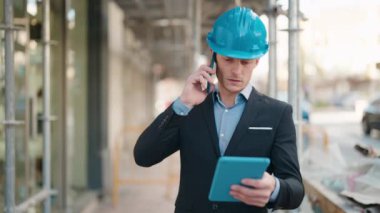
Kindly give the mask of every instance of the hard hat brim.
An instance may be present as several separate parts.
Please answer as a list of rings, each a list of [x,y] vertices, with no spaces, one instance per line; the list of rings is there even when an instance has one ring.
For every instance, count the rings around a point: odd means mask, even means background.
[[[264,50],[253,52],[246,52],[233,50],[220,47],[211,40],[208,38],[207,37],[207,42],[210,48],[215,52],[223,56],[232,58],[249,60],[250,59],[256,59],[261,57],[267,53],[269,49],[269,45],[266,45],[266,48],[262,49]]]

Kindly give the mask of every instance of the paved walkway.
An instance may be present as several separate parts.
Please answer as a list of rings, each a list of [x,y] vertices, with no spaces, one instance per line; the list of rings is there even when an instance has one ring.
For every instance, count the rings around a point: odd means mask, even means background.
[[[167,213],[174,212],[174,196],[167,198],[165,186],[159,185],[142,186],[140,185],[130,185],[121,189],[120,202],[116,207],[113,207],[110,202],[106,203],[102,203],[98,209],[97,209],[96,213],[154,213]]]
[[[174,204],[177,193],[178,187],[179,161],[179,154],[177,153],[157,165],[147,168],[142,168],[135,165],[132,155],[133,146],[135,140],[132,139],[121,151],[122,155],[121,157],[120,178],[127,181],[119,190],[119,202],[115,205],[112,204],[112,199],[108,198],[100,204],[96,210],[90,212],[101,213],[105,212],[108,213],[167,213],[174,212]],[[349,124],[353,123],[357,123],[358,117],[351,114],[343,114],[346,112],[342,112],[340,116],[337,116],[336,112],[331,113],[327,112],[316,114],[313,120],[317,125],[322,125],[330,122],[332,116],[345,118],[346,120],[340,122]],[[308,213],[312,211],[306,198],[300,209],[296,212]],[[335,140],[334,135],[336,132],[343,133],[338,131],[328,131],[329,136],[332,136],[331,139]],[[346,119],[351,119],[355,121],[348,120]]]
[[[179,162],[179,154],[177,153],[154,166],[147,168],[138,167],[133,160],[130,146],[126,152],[125,150],[120,162],[127,162],[127,164],[122,165],[120,170],[121,172],[120,177],[127,182],[121,186],[119,190],[119,200],[117,204],[113,206],[111,198],[103,201],[95,212],[96,213],[101,213],[105,212],[110,213],[165,213],[174,212],[174,205],[178,190]]]
[[[178,187],[179,161],[179,154],[177,153],[165,160],[159,164],[149,168],[142,168],[135,165],[131,155],[131,153],[128,153],[123,157],[122,162],[128,162],[128,165],[124,165],[125,169],[121,169],[123,171],[122,177],[128,181],[126,185],[121,187],[119,191],[120,196],[119,201],[116,205],[112,205],[112,200],[109,198],[102,202],[95,211],[90,211],[96,213],[167,213],[174,212],[174,204],[177,193]],[[301,212],[306,213],[312,212],[306,201]]]

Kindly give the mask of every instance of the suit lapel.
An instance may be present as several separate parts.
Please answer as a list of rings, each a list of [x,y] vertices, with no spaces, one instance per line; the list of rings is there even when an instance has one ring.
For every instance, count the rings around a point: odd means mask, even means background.
[[[239,121],[229,143],[225,152],[225,155],[231,155],[238,145],[241,140],[242,136],[247,133],[247,129],[248,129],[250,124],[253,120],[257,120],[257,116],[259,115],[260,109],[262,106],[261,97],[254,88],[253,88],[247,103],[245,107],[241,117]]]
[[[202,110],[204,114],[204,116],[209,132],[211,136],[211,140],[209,140],[210,144],[211,142],[215,152],[215,153],[217,156],[221,156],[219,147],[217,134],[215,122],[214,110],[214,106],[213,93],[212,93],[208,95],[206,99],[202,105]]]

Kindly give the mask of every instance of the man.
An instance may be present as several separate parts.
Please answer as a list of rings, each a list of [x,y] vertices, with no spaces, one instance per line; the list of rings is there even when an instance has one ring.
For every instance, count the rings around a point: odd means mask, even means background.
[[[268,46],[264,24],[254,12],[248,8],[236,7],[222,14],[216,21],[212,30],[208,35],[207,42],[216,58],[216,71],[204,65],[188,77],[181,95],[174,103],[155,119],[153,123],[145,130],[139,138],[134,150],[135,161],[138,165],[147,167],[158,163],[176,151],[180,149],[181,167],[179,191],[176,202],[176,212],[229,212],[233,213],[248,212],[267,212],[267,207],[276,209],[283,208],[290,209],[299,207],[304,195],[304,191],[297,156],[295,127],[292,118],[292,109],[290,105],[268,97],[257,92],[249,83],[253,71],[259,62],[259,58],[267,52]],[[212,202],[207,199],[217,161],[220,156],[268,157],[272,160],[262,179],[258,180],[248,179],[243,179],[241,185],[232,185],[230,194],[242,202]],[[211,77],[215,73],[218,79],[218,86],[213,86]],[[206,92],[207,83],[211,85],[211,93]]]

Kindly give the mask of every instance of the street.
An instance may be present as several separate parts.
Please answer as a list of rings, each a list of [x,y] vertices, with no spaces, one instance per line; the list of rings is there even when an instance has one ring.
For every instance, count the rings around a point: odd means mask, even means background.
[[[361,122],[362,114],[354,111],[332,110],[327,111],[316,112],[312,113],[311,118],[311,124],[322,128],[327,131],[329,141],[338,144],[343,147],[354,147],[355,144],[360,144],[366,146],[371,146],[376,149],[380,150],[380,131],[372,131],[371,136],[364,136],[361,126]]]
[[[321,137],[314,137],[309,140],[305,140],[305,151],[302,164],[304,182],[307,181],[312,190],[322,194],[322,198],[313,193],[312,199],[318,200],[314,209],[317,211],[326,211],[326,209],[338,208],[344,212],[354,212],[363,211],[362,207],[342,196],[341,193],[345,191],[360,193],[371,198],[368,194],[363,191],[369,188],[379,191],[376,179],[378,168],[379,158],[372,158],[364,155],[354,148],[356,144],[366,148],[372,147],[378,154],[380,150],[380,135],[378,131],[373,131],[371,136],[365,136],[362,132],[360,121],[361,121],[361,114],[353,111],[333,110],[319,112],[313,112],[311,119],[311,125],[315,129],[326,132],[327,140],[322,142]]]

